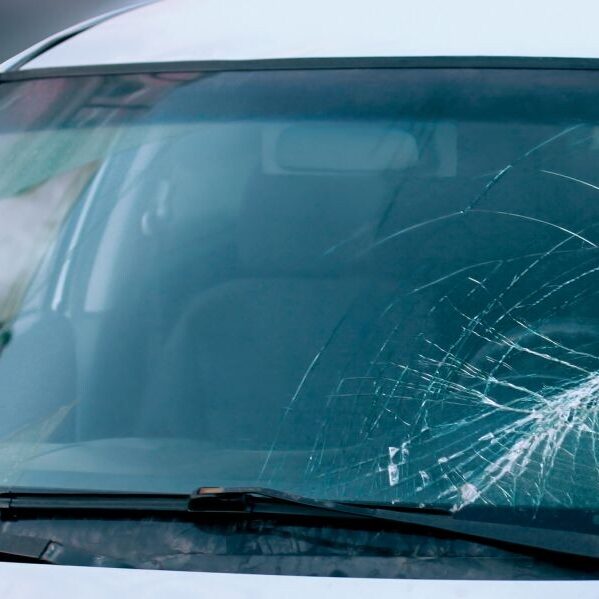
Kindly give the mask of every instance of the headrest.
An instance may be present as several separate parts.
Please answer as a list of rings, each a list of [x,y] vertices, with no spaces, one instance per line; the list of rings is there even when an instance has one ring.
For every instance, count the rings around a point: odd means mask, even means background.
[[[372,241],[376,224],[392,197],[394,186],[391,180],[381,175],[259,175],[250,180],[240,218],[239,245],[239,256],[241,267],[253,273],[262,272],[274,275],[287,275],[295,273],[323,273],[338,269],[349,261]]]

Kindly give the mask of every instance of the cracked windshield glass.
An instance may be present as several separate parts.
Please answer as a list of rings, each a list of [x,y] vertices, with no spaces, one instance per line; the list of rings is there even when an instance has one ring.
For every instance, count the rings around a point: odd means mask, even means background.
[[[63,77],[2,83],[0,90],[0,487],[5,488],[189,492],[200,486],[265,486],[321,498],[461,509],[467,506],[599,509],[599,299],[599,77],[592,71],[501,69],[329,69]]]

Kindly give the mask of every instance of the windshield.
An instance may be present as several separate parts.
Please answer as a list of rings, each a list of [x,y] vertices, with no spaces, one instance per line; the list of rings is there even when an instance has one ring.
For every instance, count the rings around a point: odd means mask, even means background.
[[[325,69],[51,78],[0,84],[0,487],[187,492],[199,486],[267,486],[321,498],[459,508],[470,504],[525,507],[599,508],[599,303],[596,296],[599,271],[599,77],[593,71],[482,69]]]

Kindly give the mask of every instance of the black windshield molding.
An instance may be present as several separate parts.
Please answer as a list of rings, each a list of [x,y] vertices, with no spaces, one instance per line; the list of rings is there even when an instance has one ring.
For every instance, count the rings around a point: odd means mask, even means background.
[[[248,71],[307,70],[368,69],[524,69],[547,70],[599,70],[599,58],[504,57],[396,57],[300,58],[238,60],[156,62],[55,67],[0,72],[0,82],[52,78],[102,75],[221,72]]]

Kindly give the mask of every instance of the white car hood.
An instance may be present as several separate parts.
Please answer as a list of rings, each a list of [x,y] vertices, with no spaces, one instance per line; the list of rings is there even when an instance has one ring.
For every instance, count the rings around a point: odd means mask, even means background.
[[[570,582],[566,581],[475,581],[403,580],[306,577],[136,570],[0,563],[0,596],[14,599],[40,597],[47,599],[90,599],[109,597],[113,599],[122,598],[167,599],[214,597],[221,599],[360,599],[432,599],[438,597],[444,599],[561,599],[574,596],[578,599],[597,599],[599,595],[599,581]]]

